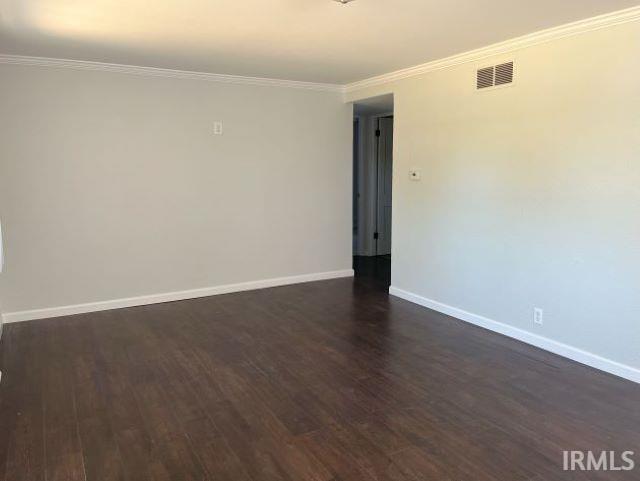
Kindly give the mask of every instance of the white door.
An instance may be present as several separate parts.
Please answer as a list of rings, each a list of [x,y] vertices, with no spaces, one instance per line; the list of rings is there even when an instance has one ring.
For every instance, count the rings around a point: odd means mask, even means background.
[[[393,127],[393,117],[379,118],[378,156],[377,163],[377,229],[376,255],[386,255],[391,254],[392,197],[392,177]]]

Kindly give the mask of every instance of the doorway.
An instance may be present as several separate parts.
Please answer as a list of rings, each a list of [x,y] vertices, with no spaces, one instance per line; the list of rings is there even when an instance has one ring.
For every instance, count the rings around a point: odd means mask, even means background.
[[[378,117],[378,124],[376,132],[377,142],[376,177],[376,184],[377,186],[375,198],[376,206],[376,225],[374,234],[375,246],[375,252],[377,256],[391,256],[392,201],[393,147],[393,116]]]
[[[388,286],[390,282],[390,270],[392,245],[393,133],[393,95],[387,95],[354,102],[353,189],[353,240],[354,268],[356,276],[377,278],[382,285]]]

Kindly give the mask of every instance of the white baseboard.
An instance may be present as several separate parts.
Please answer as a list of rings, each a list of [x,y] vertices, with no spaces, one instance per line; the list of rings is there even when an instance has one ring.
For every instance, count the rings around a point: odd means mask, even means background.
[[[89,303],[15,312],[4,313],[4,322],[9,323],[65,316],[93,312],[153,304],[225,294],[309,282],[348,277],[353,277],[355,272],[351,269],[343,270],[261,280],[202,288],[190,290],[118,299]]]
[[[388,291],[392,295],[481,327],[501,334],[586,365],[640,384],[640,369],[617,362],[580,349],[515,327],[438,302],[398,288],[391,286]]]

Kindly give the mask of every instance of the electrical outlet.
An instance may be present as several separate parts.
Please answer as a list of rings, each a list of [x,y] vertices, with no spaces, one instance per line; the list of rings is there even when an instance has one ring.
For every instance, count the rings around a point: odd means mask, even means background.
[[[215,121],[213,125],[213,131],[214,135],[222,135],[223,131],[223,122],[221,121]]]
[[[540,308],[534,308],[534,312],[533,319],[534,323],[539,325],[543,325],[543,310]]]

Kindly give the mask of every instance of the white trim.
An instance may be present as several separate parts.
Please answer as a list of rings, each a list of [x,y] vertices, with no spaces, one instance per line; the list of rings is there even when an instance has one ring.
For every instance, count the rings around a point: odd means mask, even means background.
[[[65,316],[93,312],[184,300],[230,293],[261,289],[316,281],[348,277],[353,277],[355,272],[351,269],[343,270],[308,274],[302,275],[261,280],[182,291],[111,300],[91,303],[64,306],[25,311],[4,313],[4,322],[9,323]]]
[[[540,31],[484,47],[430,62],[347,84],[344,88],[346,93],[369,87],[377,86],[391,82],[421,75],[426,73],[480,60],[491,56],[505,54],[544,43],[592,31],[625,23],[640,20],[640,6],[630,8]]]
[[[159,68],[74,60],[38,57],[10,55],[0,55],[0,64],[61,68],[119,73],[142,76],[198,80],[234,84],[292,88],[343,93],[344,86],[334,84],[318,83],[278,79],[239,76]]]
[[[611,360],[566,344],[484,317],[418,295],[392,286],[389,289],[389,294],[442,313],[461,320],[520,341],[583,364],[640,384],[640,369]]]

